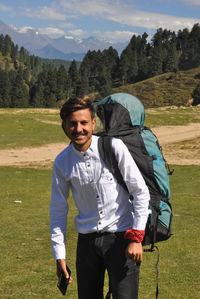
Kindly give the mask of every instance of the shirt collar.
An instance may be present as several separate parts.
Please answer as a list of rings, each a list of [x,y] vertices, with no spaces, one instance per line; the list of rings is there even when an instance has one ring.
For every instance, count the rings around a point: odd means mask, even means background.
[[[88,149],[84,152],[79,151],[75,148],[73,144],[72,145],[73,149],[75,152],[76,153],[80,156],[82,157],[87,156],[85,155],[92,153],[90,152],[95,152],[97,149],[97,145],[98,137],[94,135],[92,135],[92,141]]]

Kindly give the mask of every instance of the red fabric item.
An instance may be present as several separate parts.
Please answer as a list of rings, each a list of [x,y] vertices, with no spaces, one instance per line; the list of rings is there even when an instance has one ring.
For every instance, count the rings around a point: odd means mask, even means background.
[[[145,231],[141,230],[129,229],[125,232],[124,237],[125,239],[129,239],[134,241],[138,243],[141,243],[142,242],[145,235]]]

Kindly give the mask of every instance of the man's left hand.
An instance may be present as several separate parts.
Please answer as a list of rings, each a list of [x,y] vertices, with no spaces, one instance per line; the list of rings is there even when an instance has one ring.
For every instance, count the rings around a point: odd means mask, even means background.
[[[142,249],[142,245],[141,243],[131,242],[130,242],[126,249],[125,253],[127,260],[128,258],[133,260],[138,263],[141,263],[142,261],[142,254],[143,250]]]

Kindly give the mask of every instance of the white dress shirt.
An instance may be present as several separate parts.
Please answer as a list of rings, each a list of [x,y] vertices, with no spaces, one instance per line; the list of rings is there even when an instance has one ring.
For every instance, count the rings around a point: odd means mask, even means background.
[[[149,191],[139,170],[124,143],[120,139],[112,138],[112,147],[118,162],[119,167],[130,193],[134,198],[134,213],[131,205],[129,201],[129,195],[117,182],[100,157],[98,149],[98,137],[93,135],[91,144],[86,152],[81,152],[75,149],[72,143],[56,157],[53,169],[52,186],[52,197],[50,207],[50,213],[51,223],[50,228],[53,253],[55,259],[65,259],[65,240],[67,221],[68,205],[67,201],[69,193],[70,187],[71,189],[74,201],[78,209],[78,214],[75,219],[75,228],[78,233],[87,233],[99,231],[117,232],[124,231],[131,228],[144,231],[148,215]]]

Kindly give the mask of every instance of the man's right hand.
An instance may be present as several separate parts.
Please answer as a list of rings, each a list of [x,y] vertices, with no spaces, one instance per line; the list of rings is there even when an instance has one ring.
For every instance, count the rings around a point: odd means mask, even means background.
[[[69,283],[73,282],[72,281],[72,277],[69,277],[69,274],[66,269],[66,263],[65,259],[58,259],[57,261],[56,259],[57,269],[57,275],[59,279],[61,272],[62,271],[63,271],[67,279],[69,278]]]

